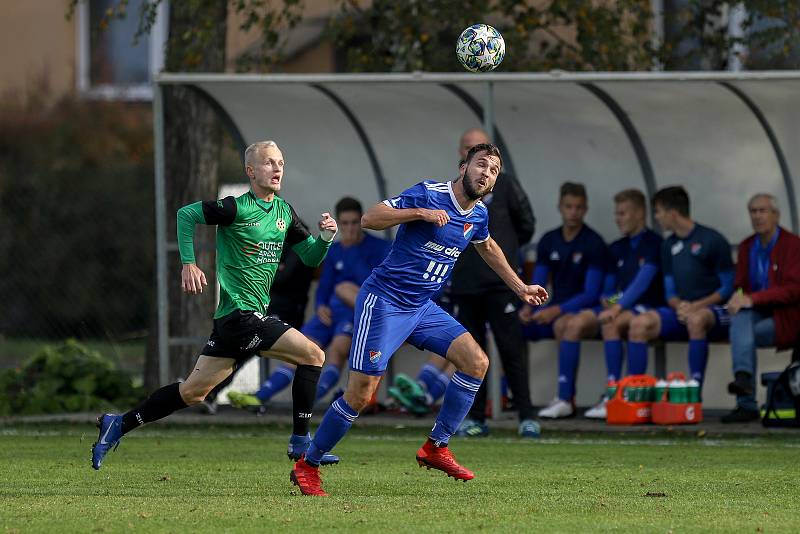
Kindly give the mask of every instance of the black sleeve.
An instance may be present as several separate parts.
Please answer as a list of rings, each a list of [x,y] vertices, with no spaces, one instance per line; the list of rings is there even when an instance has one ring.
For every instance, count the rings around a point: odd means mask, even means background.
[[[305,224],[299,217],[293,207],[289,206],[292,220],[290,225],[286,233],[285,243],[290,247],[296,244],[304,241],[311,235],[308,228]]]
[[[234,222],[237,214],[237,205],[234,196],[229,196],[222,199],[213,201],[202,201],[202,209],[206,224],[213,225],[228,226]]]
[[[529,242],[533,235],[535,230],[535,217],[528,198],[519,181],[512,175],[507,175],[509,182],[509,202],[512,221],[520,246]]]

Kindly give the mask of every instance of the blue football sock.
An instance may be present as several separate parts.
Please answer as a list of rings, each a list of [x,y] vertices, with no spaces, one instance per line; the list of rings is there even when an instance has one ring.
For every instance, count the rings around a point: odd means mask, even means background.
[[[628,341],[628,374],[631,375],[643,374],[646,372],[648,363],[648,347],[647,343],[641,342],[636,342]]]
[[[306,456],[306,462],[311,465],[315,466],[319,465],[323,455],[332,450],[335,446],[344,436],[350,428],[355,419],[358,417],[358,413],[349,406],[342,396],[333,402],[323,417],[322,421],[308,449]]]
[[[564,401],[570,402],[574,396],[575,392],[575,384],[580,354],[580,342],[570,341],[560,341],[559,348],[558,370],[559,374],[558,379],[558,398]]]
[[[480,387],[482,380],[457,371],[452,377],[446,389],[442,405],[431,433],[430,438],[439,445],[447,444],[450,438],[462,423],[473,403],[476,394]]]
[[[709,350],[708,345],[708,341],[704,339],[698,340],[690,339],[689,342],[688,354],[690,377],[696,380],[702,384],[707,363]]]
[[[430,393],[436,386],[439,370],[436,366],[428,363],[421,368],[416,378],[416,381],[423,386],[427,393]]]
[[[316,396],[316,400],[318,400],[325,396],[338,382],[341,374],[341,372],[338,365],[329,365],[324,366],[321,373],[317,387]]]
[[[294,377],[294,369],[286,366],[281,366],[274,372],[256,393],[255,396],[264,403],[270,400],[275,395],[287,387],[292,381]]]
[[[621,378],[623,353],[622,342],[619,340],[610,340],[604,342],[604,351],[607,369],[607,381],[616,381]]]
[[[501,377],[500,384],[501,396],[507,398],[509,393],[508,386],[508,381],[506,376],[505,374]]]
[[[430,397],[430,404],[432,405],[437,401],[444,395],[447,388],[450,383],[450,376],[443,372],[439,372],[436,380],[433,385],[431,389],[428,393]]]

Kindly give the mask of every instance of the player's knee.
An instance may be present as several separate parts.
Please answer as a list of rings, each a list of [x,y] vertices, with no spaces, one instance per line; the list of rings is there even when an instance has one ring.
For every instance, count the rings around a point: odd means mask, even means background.
[[[308,365],[313,366],[320,367],[324,364],[325,360],[325,354],[323,350],[315,344],[309,342],[309,346],[306,354],[301,363],[303,365]]]
[[[708,328],[708,321],[706,316],[701,313],[694,313],[687,317],[686,325],[690,338],[700,338],[706,336]]]
[[[650,320],[645,316],[638,316],[631,321],[629,329],[629,338],[633,341],[646,341],[648,336],[648,332],[650,328]]]
[[[179,389],[182,400],[189,406],[195,405],[201,403],[210,391],[207,387],[200,387],[189,384],[183,383]]]
[[[581,338],[582,332],[585,327],[585,321],[579,317],[575,317],[567,322],[563,328],[563,338],[569,341],[577,341]]]
[[[476,350],[471,355],[463,369],[461,371],[474,377],[479,378],[484,378],[489,366],[489,361],[488,357],[483,350],[476,346]]]
[[[365,390],[360,390],[358,391],[347,391],[344,396],[345,402],[354,410],[359,413],[370,404],[373,392]]]
[[[606,323],[602,325],[601,330],[603,339],[615,338],[619,336],[620,327],[615,321],[610,323]]]

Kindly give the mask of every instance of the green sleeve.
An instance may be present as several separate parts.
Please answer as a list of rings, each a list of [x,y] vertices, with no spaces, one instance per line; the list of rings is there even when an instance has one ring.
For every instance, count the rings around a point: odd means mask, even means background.
[[[291,247],[298,255],[304,264],[311,267],[316,267],[320,265],[324,259],[332,243],[324,240],[320,237],[315,238],[309,235],[306,239],[296,244]]]
[[[177,213],[177,234],[178,246],[182,264],[196,263],[193,246],[194,228],[196,224],[205,224],[206,222],[203,212],[202,203],[199,201],[180,208]]]

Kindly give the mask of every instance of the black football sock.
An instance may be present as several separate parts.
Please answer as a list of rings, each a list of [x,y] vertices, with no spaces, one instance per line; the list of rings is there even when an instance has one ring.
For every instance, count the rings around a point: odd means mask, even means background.
[[[137,427],[160,419],[165,417],[176,411],[187,407],[180,394],[178,383],[174,383],[158,389],[154,392],[138,406],[123,415],[122,424],[122,433],[124,434]]]
[[[316,397],[317,386],[321,372],[322,367],[307,365],[298,365],[295,372],[292,388],[293,408],[293,434],[305,436],[309,432],[309,428],[313,407]]]

